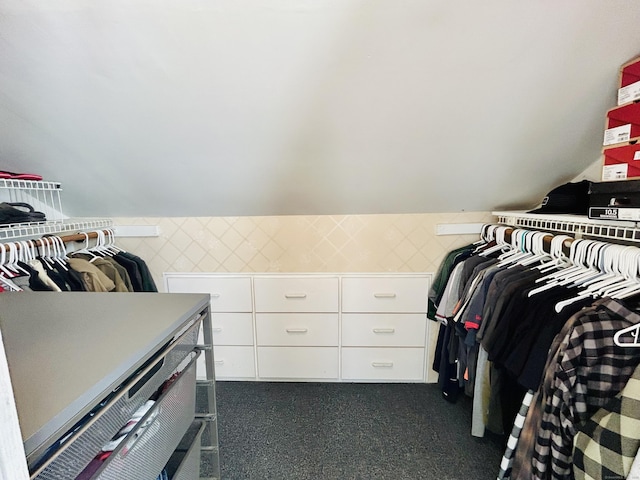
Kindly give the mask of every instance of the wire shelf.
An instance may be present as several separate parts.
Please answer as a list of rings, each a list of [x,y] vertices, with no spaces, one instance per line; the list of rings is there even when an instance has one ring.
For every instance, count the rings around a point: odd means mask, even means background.
[[[0,202],[19,203],[26,203],[32,206],[34,210],[44,213],[47,221],[59,221],[64,219],[61,198],[61,184],[57,182],[22,180],[0,179]]]
[[[0,242],[8,240],[14,241],[24,240],[49,234],[54,235],[64,233],[73,233],[97,229],[108,228],[112,227],[113,223],[111,219],[69,219],[57,222],[28,223],[7,225],[0,225]]]
[[[499,211],[491,213],[498,217],[498,222],[510,226],[553,232],[572,234],[575,238],[588,237],[622,241],[623,242],[640,242],[640,229],[637,222],[627,221],[608,221],[604,222],[587,218],[586,216],[574,215],[529,214],[525,212],[515,211]]]

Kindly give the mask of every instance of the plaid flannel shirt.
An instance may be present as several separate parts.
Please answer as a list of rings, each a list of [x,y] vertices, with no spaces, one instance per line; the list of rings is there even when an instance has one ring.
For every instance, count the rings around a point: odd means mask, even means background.
[[[515,420],[513,428],[507,443],[506,449],[501,462],[497,480],[506,480],[511,478],[512,464],[517,444],[521,434],[530,405],[535,394],[531,389],[525,395],[525,396]]]
[[[574,324],[581,316],[596,310],[595,304],[586,308],[570,317],[556,336],[551,344],[543,372],[543,377],[539,389],[532,397],[523,426],[518,436],[517,446],[511,457],[511,479],[516,480],[530,480],[532,476],[532,465],[531,461],[536,440],[536,436],[541,422],[541,410],[542,398],[541,393],[549,388],[552,380],[558,353],[559,351],[564,349],[563,343]]]
[[[597,478],[612,480],[625,480],[629,474],[640,444],[640,367],[637,367],[621,392],[600,409],[583,425],[579,429],[574,439],[573,466],[574,475],[576,480],[586,480]]]
[[[562,342],[550,381],[543,386],[541,423],[536,438],[532,461],[532,479],[543,480],[550,478],[567,480],[572,478],[572,459],[573,441],[578,427],[622,390],[640,361],[640,352],[630,348],[623,348],[614,344],[613,337],[618,330],[640,321],[640,315],[631,311],[615,300],[604,299],[595,312],[587,313],[577,318],[570,331]]]

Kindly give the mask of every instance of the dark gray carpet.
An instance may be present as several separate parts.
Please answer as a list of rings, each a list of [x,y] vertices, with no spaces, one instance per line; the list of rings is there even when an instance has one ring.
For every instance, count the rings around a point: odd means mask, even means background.
[[[470,436],[471,400],[465,397],[452,404],[443,399],[437,386],[432,384],[277,383],[254,382],[218,382],[216,386],[221,469],[222,480],[247,479],[359,479],[492,480],[496,478],[503,449],[503,437],[491,436],[480,439]]]

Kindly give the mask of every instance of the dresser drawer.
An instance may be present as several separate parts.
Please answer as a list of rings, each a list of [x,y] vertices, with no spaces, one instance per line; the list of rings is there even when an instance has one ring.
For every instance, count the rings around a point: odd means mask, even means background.
[[[426,336],[426,324],[427,320],[425,314],[343,314],[342,321],[342,346],[383,346],[424,347]]]
[[[338,314],[308,313],[257,313],[256,318],[256,332],[257,344],[261,346],[338,346],[339,329],[338,324]]]
[[[278,278],[254,278],[256,312],[338,312],[338,298],[339,290],[337,277],[319,278],[285,277]]]
[[[216,313],[212,315],[213,345],[253,345],[254,341],[253,332],[253,321],[251,313]]]
[[[427,312],[427,306],[429,282],[427,277],[345,277],[342,281],[342,312],[401,312],[412,313]]]
[[[216,380],[221,380],[227,378],[255,378],[255,361],[254,348],[251,346],[214,346],[214,365]],[[204,362],[199,367],[199,372],[205,372],[204,367]]]
[[[312,379],[338,379],[338,347],[258,347],[258,372],[260,378]]]
[[[212,312],[252,312],[251,277],[230,277],[177,275],[165,274],[168,293],[207,293],[211,295],[211,306]]]
[[[424,348],[342,348],[342,380],[371,380],[422,381],[424,376]]]

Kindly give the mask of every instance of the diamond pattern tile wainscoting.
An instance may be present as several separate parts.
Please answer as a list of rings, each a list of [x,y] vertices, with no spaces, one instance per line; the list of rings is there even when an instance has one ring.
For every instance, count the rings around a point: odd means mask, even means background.
[[[495,220],[489,212],[426,214],[329,215],[309,216],[118,218],[114,218],[114,225],[159,225],[160,237],[136,238],[119,238],[117,244],[145,259],[156,281],[158,288],[162,289],[162,273],[166,271],[193,272],[355,272],[435,272],[445,254],[452,249],[478,239],[477,235],[436,235],[436,225],[444,223],[487,223]]]

